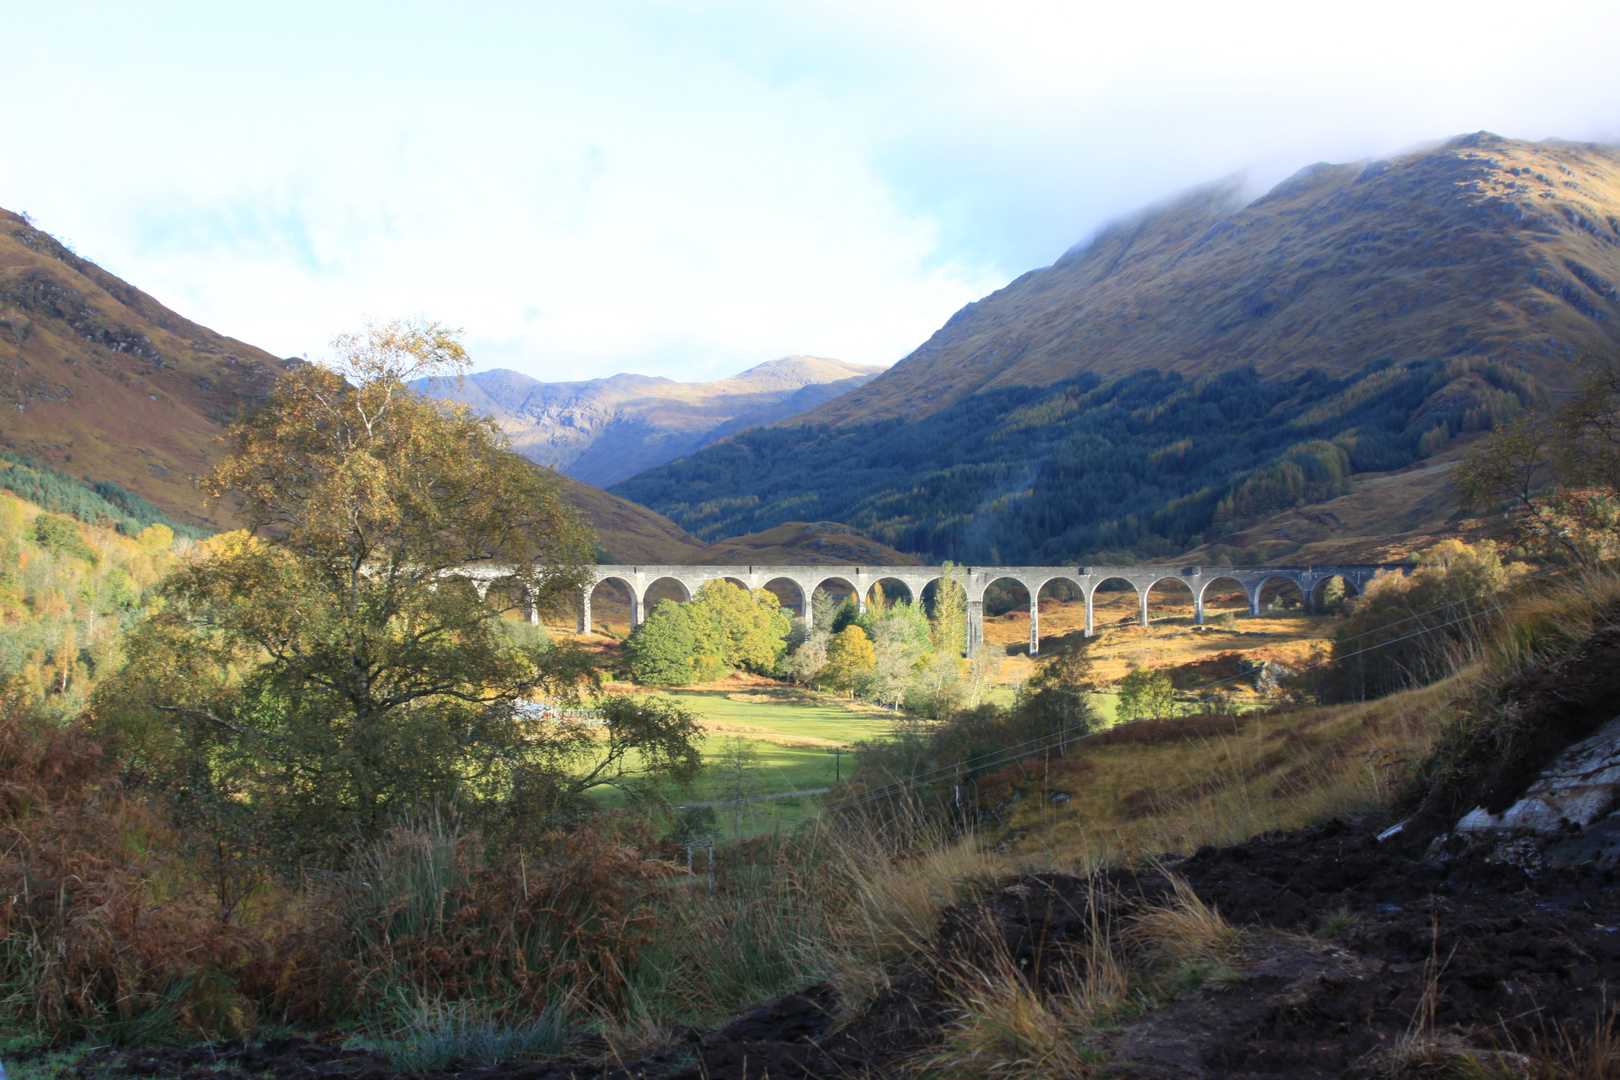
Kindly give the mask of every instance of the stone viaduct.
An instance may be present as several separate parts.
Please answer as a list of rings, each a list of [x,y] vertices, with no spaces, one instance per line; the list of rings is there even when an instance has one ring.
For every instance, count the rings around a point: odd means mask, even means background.
[[[1030,597],[1030,655],[1039,651],[1039,593],[1046,584],[1061,581],[1072,585],[1085,599],[1085,636],[1094,634],[1094,594],[1105,581],[1123,581],[1138,592],[1140,625],[1149,624],[1148,591],[1164,580],[1182,582],[1193,597],[1196,624],[1203,625],[1205,592],[1217,581],[1234,582],[1247,593],[1251,614],[1258,614],[1261,591],[1267,583],[1278,579],[1298,586],[1308,610],[1314,606],[1318,588],[1333,577],[1341,578],[1358,594],[1376,575],[1406,570],[1398,564],[1249,567],[1087,566],[963,566],[961,580],[967,595],[967,643],[970,654],[982,644],[984,595],[991,584],[1006,579],[1023,585]],[[682,599],[689,600],[703,583],[723,578],[750,589],[791,584],[799,593],[798,614],[808,619],[813,591],[826,584],[832,592],[853,596],[863,613],[875,584],[901,582],[917,601],[926,587],[942,578],[939,566],[843,566],[824,563],[770,566],[597,565],[581,600],[579,632],[591,629],[591,597],[596,586],[608,580],[621,584],[630,593],[632,626],[645,619],[649,591],[659,582],[673,582]],[[510,575],[503,567],[485,566],[456,572],[471,579],[482,596],[492,582]]]

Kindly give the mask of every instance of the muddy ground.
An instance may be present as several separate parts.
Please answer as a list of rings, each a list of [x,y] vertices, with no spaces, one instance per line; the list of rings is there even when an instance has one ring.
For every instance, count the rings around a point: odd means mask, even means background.
[[[1620,882],[1614,872],[1583,868],[1528,871],[1453,842],[1450,850],[1375,840],[1383,822],[1368,817],[1262,837],[1230,848],[1208,848],[1167,865],[1233,922],[1249,929],[1234,964],[1243,977],[1222,989],[1204,989],[1098,1036],[1098,1047],[1114,1060],[1115,1075],[1150,1077],[1348,1077],[1389,1075],[1395,1051],[1416,1029],[1444,1049],[1523,1050],[1565,1028],[1578,1037],[1611,1002],[1608,985],[1620,986]],[[900,979],[841,1027],[834,1024],[836,994],[824,984],[766,1003],[716,1031],[686,1033],[663,1051],[635,1062],[601,1061],[601,1046],[585,1047],[571,1060],[465,1069],[456,1074],[466,1080],[563,1080],[567,1078],[711,1078],[897,1076],[938,1043],[951,1015],[947,1000],[930,978],[916,972]],[[977,905],[948,912],[940,930],[941,952],[964,958],[983,948],[986,915],[1042,989],[1057,990],[1094,925],[1119,927],[1134,910],[1165,897],[1170,885],[1158,871],[1113,871],[1092,880],[1047,873],[1008,884]],[[224,1080],[392,1080],[384,1061],[318,1038],[108,1053],[79,1063],[82,1077],[148,1076]],[[1335,914],[1345,927],[1328,940],[1311,935]]]

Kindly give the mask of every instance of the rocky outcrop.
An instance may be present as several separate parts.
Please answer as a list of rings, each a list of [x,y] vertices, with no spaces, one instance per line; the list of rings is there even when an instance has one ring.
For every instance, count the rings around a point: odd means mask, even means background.
[[[1620,751],[1620,716],[1605,723],[1596,733],[1567,747],[1511,806],[1496,814],[1478,806],[1459,821],[1453,834],[1438,839],[1433,849],[1436,854],[1459,847],[1458,841],[1485,845],[1498,858],[1532,867],[1590,865],[1606,870],[1620,867]]]

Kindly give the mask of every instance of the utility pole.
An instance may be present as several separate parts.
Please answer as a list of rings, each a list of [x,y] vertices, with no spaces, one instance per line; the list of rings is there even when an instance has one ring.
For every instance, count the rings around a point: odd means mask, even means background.
[[[827,751],[835,756],[835,783],[841,782],[841,756],[845,753],[853,753],[849,748],[842,747],[838,747]]]

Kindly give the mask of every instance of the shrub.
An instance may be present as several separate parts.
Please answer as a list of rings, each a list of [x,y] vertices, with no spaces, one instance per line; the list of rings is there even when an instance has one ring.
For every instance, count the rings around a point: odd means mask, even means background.
[[[1450,673],[1461,655],[1479,638],[1485,618],[1498,606],[1497,595],[1518,572],[1502,563],[1494,544],[1487,540],[1473,546],[1448,539],[1418,555],[1418,567],[1409,575],[1385,574],[1369,582],[1362,596],[1351,601],[1351,614],[1339,632],[1333,648],[1334,664],[1320,677],[1317,691],[1325,700],[1358,700],[1431,683]]]
[[[256,946],[249,935],[227,922],[183,856],[183,840],[146,801],[126,796],[104,761],[99,747],[78,728],[55,729],[10,709],[0,719],[0,821],[8,836],[0,863],[0,911],[0,1009],[11,1020],[54,1040],[88,1034],[113,1042],[135,1041],[178,1028],[209,1036],[240,1034],[253,1023],[254,1005],[235,991],[234,973]]]
[[[1125,676],[1119,684],[1119,697],[1115,716],[1122,721],[1171,716],[1174,710],[1174,689],[1170,677],[1164,672],[1146,668],[1137,668]]]

